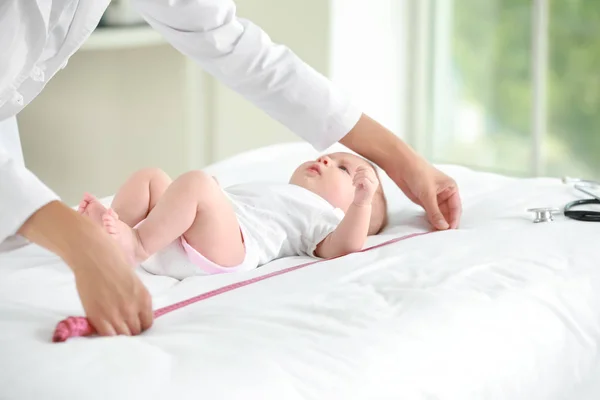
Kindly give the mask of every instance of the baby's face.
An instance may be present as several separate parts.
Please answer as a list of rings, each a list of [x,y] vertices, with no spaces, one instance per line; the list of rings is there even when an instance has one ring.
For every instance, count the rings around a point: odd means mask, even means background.
[[[290,183],[300,186],[317,194],[322,197],[335,207],[339,208],[345,212],[352,203],[354,196],[355,189],[353,185],[353,179],[357,169],[361,165],[371,169],[372,167],[368,162],[361,158],[352,154],[339,152],[341,153],[334,153],[320,157],[316,160],[303,163],[295,170],[291,178]]]

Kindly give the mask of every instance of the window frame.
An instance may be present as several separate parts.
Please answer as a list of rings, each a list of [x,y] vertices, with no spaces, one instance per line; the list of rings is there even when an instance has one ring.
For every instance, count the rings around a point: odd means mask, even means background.
[[[454,0],[403,0],[407,3],[403,10],[407,14],[403,20],[407,22],[406,31],[406,58],[407,62],[406,75],[407,89],[403,107],[405,115],[404,136],[408,144],[430,161],[436,163],[445,161],[434,158],[433,139],[445,128],[440,113],[443,106],[442,87],[448,70],[444,63],[450,62],[451,50],[448,39],[452,31],[452,13]],[[541,176],[544,172],[544,142],[546,135],[548,119],[547,110],[547,89],[549,18],[549,0],[530,0],[532,9],[531,32],[532,103],[530,143],[531,162],[526,176]],[[460,163],[470,168],[502,173],[502,171]]]

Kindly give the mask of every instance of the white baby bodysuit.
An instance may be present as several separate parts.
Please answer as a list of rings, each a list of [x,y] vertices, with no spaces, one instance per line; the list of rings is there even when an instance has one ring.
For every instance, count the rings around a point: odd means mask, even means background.
[[[258,266],[278,258],[296,255],[306,255],[313,256],[317,245],[338,226],[345,214],[339,209],[335,208],[326,200],[314,193],[297,185],[287,184],[254,183],[235,185],[224,190],[233,204],[247,247],[251,246],[256,253]]]
[[[244,239],[246,250],[246,256],[241,269],[248,270],[256,268],[273,260],[287,256],[302,255],[315,256],[314,252],[318,244],[337,228],[344,216],[343,210],[334,207],[327,201],[313,192],[293,184],[255,183],[246,183],[227,187],[224,191],[234,208]],[[148,271],[155,274],[171,276],[179,280],[189,276],[207,274],[190,262],[180,242],[176,241],[152,257],[141,265]]]

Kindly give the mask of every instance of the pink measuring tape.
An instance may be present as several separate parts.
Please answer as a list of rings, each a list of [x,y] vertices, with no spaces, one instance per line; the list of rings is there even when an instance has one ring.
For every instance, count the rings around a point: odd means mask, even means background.
[[[329,260],[321,259],[290,267],[261,276],[238,282],[210,291],[180,302],[155,310],[153,314],[155,319],[170,312],[209,298],[270,278],[288,273],[293,271]],[[86,336],[90,336],[96,334],[95,330],[86,317],[70,317],[58,323],[53,336],[53,342],[63,342],[73,337]],[[414,237],[424,235],[431,232],[426,232],[407,235],[384,242],[364,249],[360,251],[361,253],[405,240]]]

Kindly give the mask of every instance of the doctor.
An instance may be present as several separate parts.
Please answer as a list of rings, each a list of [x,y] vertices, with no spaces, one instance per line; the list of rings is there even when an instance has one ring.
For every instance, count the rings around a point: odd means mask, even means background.
[[[65,67],[68,59],[82,44],[96,27],[110,0],[1,0],[0,5],[0,250],[17,247],[27,240],[48,249],[61,257],[74,273],[77,289],[87,317],[101,335],[138,334],[152,325],[151,298],[145,287],[127,264],[115,243],[97,227],[67,206],[24,165],[15,116],[41,92],[48,80]],[[438,229],[457,228],[461,214],[461,203],[456,183],[424,160],[398,138],[358,109],[325,78],[315,71],[284,46],[274,44],[260,28],[248,21],[237,18],[235,4],[230,0],[137,0],[136,7],[151,26],[162,34],[179,51],[195,60],[205,69],[320,150],[338,141],[379,165],[411,200],[424,208],[431,224]]]

